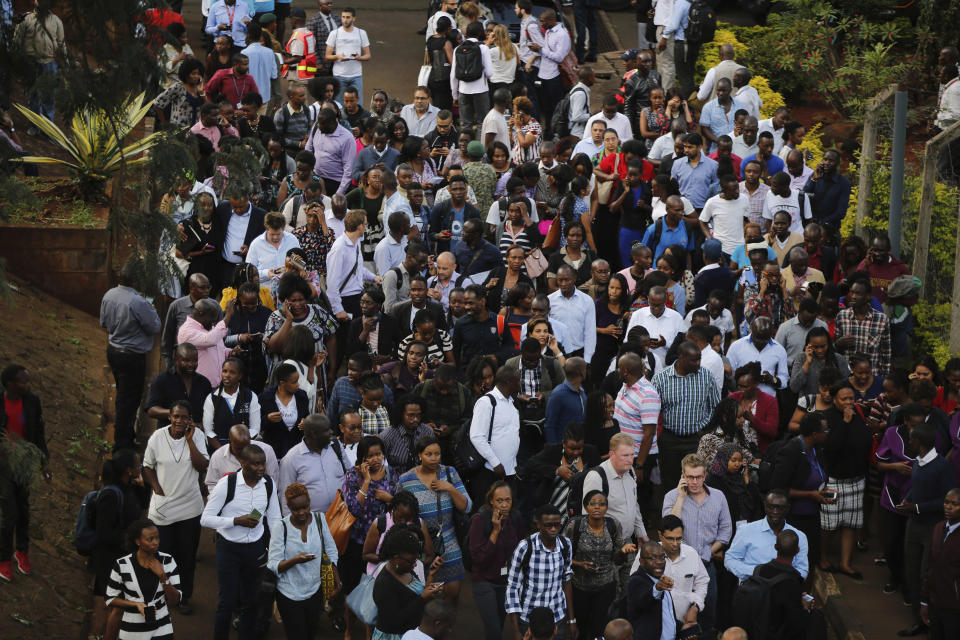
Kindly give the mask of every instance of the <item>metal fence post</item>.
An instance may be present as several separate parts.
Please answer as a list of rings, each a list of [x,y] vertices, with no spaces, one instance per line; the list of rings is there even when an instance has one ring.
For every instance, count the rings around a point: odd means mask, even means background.
[[[908,97],[906,91],[897,91],[895,95],[893,143],[892,150],[892,163],[890,183],[890,201],[888,233],[891,243],[891,253],[900,258],[902,227],[903,193],[906,131]]]

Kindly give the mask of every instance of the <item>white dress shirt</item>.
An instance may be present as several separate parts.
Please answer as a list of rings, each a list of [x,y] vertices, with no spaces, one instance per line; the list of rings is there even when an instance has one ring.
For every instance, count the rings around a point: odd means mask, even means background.
[[[673,134],[669,132],[656,138],[648,154],[648,159],[659,160],[669,157],[674,153],[675,147]]]
[[[803,164],[801,174],[800,176],[794,176],[787,168],[785,172],[791,177],[790,186],[791,190],[801,191],[810,177],[813,173],[813,170],[805,164]],[[787,158],[782,158],[785,163]]]
[[[659,317],[654,316],[649,307],[645,307],[632,314],[626,333],[628,334],[633,327],[642,326],[647,329],[651,340],[658,340],[659,335],[665,339],[665,346],[650,349],[659,362],[664,363],[667,351],[682,327],[683,317],[676,311],[667,307]]]
[[[437,33],[436,29],[436,25],[439,18],[444,16],[448,18],[453,29],[456,29],[456,22],[455,17],[446,12],[441,10],[434,13],[428,20],[426,34],[426,39],[428,39]]]
[[[734,96],[739,103],[748,111],[749,115],[759,119],[763,102],[756,88],[750,85],[745,85],[737,90]]]
[[[629,118],[623,114],[619,113],[615,113],[613,119],[608,119],[602,110],[589,118],[584,126],[584,131],[589,133],[593,122],[600,120],[606,123],[608,128],[614,129],[617,133],[621,142],[633,139],[632,129]],[[672,137],[669,144],[671,153],[673,149]]]
[[[485,468],[492,470],[501,464],[507,476],[514,475],[516,471],[516,459],[520,442],[519,432],[520,426],[519,412],[514,405],[512,398],[505,397],[496,385],[491,392],[480,397],[475,403],[470,428],[470,439],[477,452],[486,459]],[[494,409],[487,395],[494,397],[496,403],[491,436],[489,441],[491,413]]]
[[[696,550],[685,543],[681,543],[679,556],[674,560],[666,556],[666,565],[663,575],[670,578],[674,581],[674,586],[670,592],[674,603],[675,613],[677,620],[683,620],[690,606],[695,604],[703,611],[707,591],[710,579],[702,560]],[[641,557],[638,553],[630,570],[631,575],[639,569]]]
[[[222,256],[228,263],[237,264],[244,260],[242,257],[234,254],[233,251],[240,251],[245,239],[248,226],[251,218],[252,204],[249,204],[247,209],[242,215],[232,211],[228,221],[224,244],[222,248]]]
[[[203,431],[207,437],[213,439],[217,438],[214,428],[214,412],[213,395],[215,394],[223,398],[232,412],[239,395],[240,387],[232,395],[219,387],[215,387],[204,401],[202,423]],[[257,394],[252,392],[251,397],[248,420],[250,424],[247,425],[251,438],[255,438],[260,432],[260,407]]]
[[[738,136],[732,136],[732,153],[743,160],[752,155],[756,154],[758,151],[758,146],[755,139],[754,145],[749,145],[744,142],[742,134]]]
[[[538,77],[545,80],[555,78],[560,74],[559,65],[571,50],[571,42],[569,34],[563,24],[559,22],[544,34],[544,41],[540,53],[540,65]]]
[[[229,446],[222,446],[210,455],[210,459],[204,483],[211,492],[218,482],[224,475],[240,470],[241,466],[239,461],[233,454]],[[272,446],[259,440],[251,440],[250,444],[258,447],[264,452],[266,460],[265,465],[265,475],[270,476],[274,483],[274,491],[279,480],[279,464]]]
[[[778,155],[780,150],[784,143],[782,136],[783,132],[783,128],[777,129],[774,128],[772,116],[771,118],[760,120],[758,124],[758,134],[766,131],[772,133],[774,140],[774,147],[773,154]]]
[[[407,124],[409,131],[409,135],[414,135],[422,138],[432,131],[436,127],[437,115],[441,109],[429,103],[426,112],[422,115],[417,114],[414,104],[408,104],[401,109],[400,116]]]
[[[656,26],[666,27],[669,23],[671,17],[674,4],[674,0],[654,0],[653,6],[654,8],[654,16],[653,21]]]
[[[201,526],[217,530],[218,534],[230,542],[245,544],[259,541],[263,535],[264,519],[270,527],[281,518],[276,489],[267,496],[266,481],[262,478],[251,488],[244,479],[241,471],[237,476],[235,493],[231,502],[225,504],[228,488],[228,480],[226,476],[219,480],[211,493],[201,516]],[[261,513],[258,524],[252,528],[232,524],[235,518],[251,514],[255,509]]]
[[[482,63],[482,72],[479,78],[469,81],[459,80],[456,76],[456,49],[454,52],[454,57],[451,64],[450,77],[451,90],[453,99],[457,100],[460,93],[472,95],[479,94],[487,92],[489,88],[487,79],[491,77],[493,73],[493,67],[488,46],[487,45],[480,43],[480,51]],[[467,41],[478,42],[476,38],[468,38]]]
[[[327,256],[327,293],[333,314],[343,311],[342,298],[348,296],[356,295],[362,293],[364,281],[373,280],[375,276],[364,264],[359,240],[355,243],[345,234],[336,239]],[[354,264],[358,265],[353,269]]]
[[[757,350],[750,334],[733,342],[730,346],[727,355],[731,368],[735,371],[741,366],[754,362],[760,362],[762,372],[767,372],[780,380],[779,390],[787,387],[789,381],[789,370],[787,362],[787,353],[783,346],[771,339],[761,352]],[[776,389],[769,385],[760,383],[759,388],[769,395],[776,396]]]
[[[345,235],[344,219],[337,218],[330,207],[325,207],[325,218],[328,229],[334,232],[335,239],[338,239]]]
[[[292,233],[284,231],[280,244],[276,247],[268,241],[265,232],[252,241],[248,250],[246,261],[257,268],[261,280],[265,280],[271,276],[269,270],[282,268],[285,263],[287,251],[301,246],[299,241]]]
[[[584,350],[584,359],[589,363],[594,355],[596,344],[596,307],[592,297],[576,288],[571,298],[566,298],[559,289],[548,296],[551,307],[549,317],[551,321],[555,318],[565,324],[569,331],[568,338],[569,344],[563,344],[565,352],[576,351],[580,349]]]
[[[720,355],[716,353],[710,345],[706,345],[701,352],[701,367],[707,369],[714,378],[718,389],[722,389],[724,381],[724,368],[723,361]]]

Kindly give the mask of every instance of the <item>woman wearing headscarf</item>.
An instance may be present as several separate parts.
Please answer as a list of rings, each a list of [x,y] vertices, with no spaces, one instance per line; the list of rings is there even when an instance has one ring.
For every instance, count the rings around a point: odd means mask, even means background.
[[[725,442],[718,448],[714,458],[707,471],[707,485],[722,492],[726,498],[731,520],[734,524],[757,520],[763,515],[762,500],[757,483],[750,481],[747,464],[743,448],[735,442]]]

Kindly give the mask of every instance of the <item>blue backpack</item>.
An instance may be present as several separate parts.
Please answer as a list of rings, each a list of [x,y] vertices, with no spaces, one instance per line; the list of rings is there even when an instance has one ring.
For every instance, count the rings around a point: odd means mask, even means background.
[[[117,495],[119,506],[119,512],[122,517],[123,503],[124,498],[122,490],[117,485],[106,485],[100,489],[88,492],[83,499],[76,520],[74,532],[74,544],[78,552],[82,555],[87,556],[91,555],[95,547],[96,535],[96,508],[102,492],[109,489]]]

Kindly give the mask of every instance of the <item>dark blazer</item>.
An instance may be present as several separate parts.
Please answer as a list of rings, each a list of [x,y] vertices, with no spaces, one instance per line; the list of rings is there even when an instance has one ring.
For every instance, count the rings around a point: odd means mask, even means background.
[[[211,235],[214,240],[212,244],[221,251],[225,242],[228,224],[232,214],[232,210],[228,200],[220,203],[214,211],[214,223],[211,230]],[[248,247],[253,240],[264,232],[264,218],[267,211],[252,205],[243,244]]]
[[[931,527],[943,517],[943,503],[945,495],[954,485],[954,477],[952,465],[942,456],[937,455],[932,461],[920,467],[918,461],[914,461],[910,488],[907,493],[906,500],[917,505],[917,511],[909,514],[909,517]]]
[[[49,458],[45,435],[45,424],[42,414],[40,399],[32,393],[27,392],[22,398],[24,415],[24,439],[33,444],[42,452],[42,465],[48,464]],[[0,437],[5,436],[9,419],[5,412],[5,403],[0,399]],[[0,398],[2,397],[2,391],[0,391]]]
[[[489,272],[483,285],[486,290],[486,305],[492,314],[498,314],[503,305],[501,303],[507,267],[502,266],[494,269]],[[534,283],[522,270],[518,277],[517,284],[525,283],[534,288]],[[486,289],[486,285],[492,278],[498,278],[497,284],[491,288]]]
[[[395,306],[392,314],[397,323],[399,340],[401,340],[412,333],[410,326],[410,318],[412,303],[409,299],[407,301]],[[445,316],[442,305],[434,300],[428,299],[426,302],[426,309],[430,314],[437,329],[447,330],[447,326]]]
[[[389,314],[381,313],[378,330],[377,349],[377,354],[393,357],[397,344],[403,339],[402,331],[396,318]],[[345,351],[347,355],[367,351],[367,343],[361,343],[359,338],[362,331],[363,317],[356,317],[351,320],[349,327]]]
[[[283,422],[276,423],[268,421],[268,415],[279,410],[276,400],[276,387],[270,387],[259,395],[261,418],[261,436],[263,441],[273,447],[278,460],[282,458],[288,450],[300,442],[304,434],[296,425],[310,414],[308,397],[304,390],[298,389],[294,396],[297,408],[297,422],[292,429],[288,429]]]
[[[545,504],[549,501],[553,486],[553,481],[556,476],[556,470],[560,463],[563,453],[562,444],[546,444],[541,451],[528,460],[527,469],[535,479],[537,486],[535,497],[535,504]],[[585,443],[581,457],[585,469],[599,465],[602,462],[595,446]]]
[[[927,567],[927,572],[923,575],[921,591],[921,601],[930,603],[939,609],[947,609],[960,615],[960,530],[955,529],[945,541],[946,521],[944,520],[934,526]]]
[[[803,578],[795,568],[788,564],[773,560],[755,568],[754,574],[760,577],[769,579],[781,574],[786,574],[791,577],[775,585],[770,589],[770,602],[769,619],[774,626],[769,631],[768,638],[776,638],[780,640],[801,640],[807,637],[806,629],[811,620],[800,602],[803,591]]]
[[[627,617],[634,630],[633,640],[660,640],[662,628],[662,600],[653,596],[654,581],[642,568],[630,577],[627,586]]]

